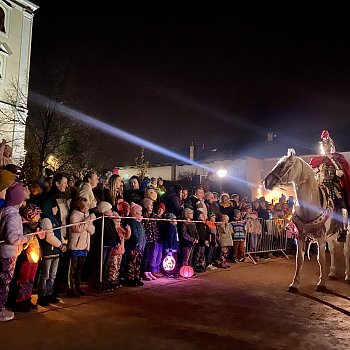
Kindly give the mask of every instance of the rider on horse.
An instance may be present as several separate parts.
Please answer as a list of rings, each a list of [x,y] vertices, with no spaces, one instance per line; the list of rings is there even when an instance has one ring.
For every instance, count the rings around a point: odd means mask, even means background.
[[[335,151],[335,145],[327,130],[324,130],[321,135],[321,148],[323,155],[312,158],[310,162],[311,167],[314,169],[318,182],[328,188],[330,196],[334,203],[335,211],[341,210],[343,227],[338,236],[338,242],[346,242],[347,229],[348,223],[348,213],[350,206],[350,168],[349,164],[343,155]]]

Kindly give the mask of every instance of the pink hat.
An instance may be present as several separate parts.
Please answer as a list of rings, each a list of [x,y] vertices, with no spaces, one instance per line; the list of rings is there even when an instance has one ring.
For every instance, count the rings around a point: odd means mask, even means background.
[[[131,216],[135,216],[135,214],[137,211],[141,211],[142,213],[142,207],[139,205],[133,202],[132,201],[130,208],[130,214]]]

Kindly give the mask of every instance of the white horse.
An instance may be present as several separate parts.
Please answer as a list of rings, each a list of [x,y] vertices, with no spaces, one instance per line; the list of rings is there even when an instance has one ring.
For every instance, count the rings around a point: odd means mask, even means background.
[[[326,242],[328,242],[331,258],[331,264],[329,278],[334,279],[336,269],[335,265],[336,261],[335,257],[336,245],[344,245],[344,253],[346,264],[345,281],[350,284],[350,236],[348,231],[346,243],[339,243],[336,241],[337,237],[332,210],[323,207],[320,189],[313,170],[304,160],[296,156],[294,150],[288,150],[288,155],[280,159],[264,180],[266,189],[271,190],[276,186],[293,184],[296,199],[293,216],[293,221],[296,225],[299,231],[297,242],[296,269],[294,277],[289,289],[290,292],[298,292],[301,280],[301,272],[304,261],[306,242],[308,237],[316,241],[318,245],[318,254],[317,258],[320,269],[320,275],[316,290],[323,291],[326,289],[326,259],[325,254],[326,246]]]

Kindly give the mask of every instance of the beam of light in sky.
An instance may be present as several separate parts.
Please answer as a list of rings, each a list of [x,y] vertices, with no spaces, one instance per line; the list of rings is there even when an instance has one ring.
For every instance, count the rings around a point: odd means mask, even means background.
[[[151,89],[158,94],[169,98],[181,104],[191,108],[198,113],[206,115],[228,124],[237,126],[239,130],[245,129],[251,133],[260,135],[266,137],[267,135],[267,130],[270,126],[262,127],[250,121],[246,117],[239,115],[225,112],[209,105],[198,101],[188,96],[184,96],[173,89],[163,86],[158,85],[146,78],[138,75],[131,74],[131,77],[144,85],[146,89]],[[301,147],[310,150],[313,154],[314,150],[308,143],[294,136],[290,136],[285,133],[275,130],[279,140],[283,140],[286,144],[290,143],[290,146],[296,147]]]
[[[190,159],[168,149],[157,145],[140,137],[134,135],[102,121],[94,118],[84,113],[59,103],[52,101],[46,97],[35,92],[31,92],[31,98],[39,104],[45,104],[54,105],[56,111],[67,117],[77,120],[113,136],[133,144],[140,146],[158,153],[180,161],[203,169],[214,173],[217,171],[205,165],[191,160]],[[232,176],[227,176],[227,178],[243,183],[251,187],[259,187],[257,185]]]

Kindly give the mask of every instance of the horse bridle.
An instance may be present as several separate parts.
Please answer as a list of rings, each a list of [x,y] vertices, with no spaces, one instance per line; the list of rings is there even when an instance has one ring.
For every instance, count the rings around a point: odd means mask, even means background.
[[[289,172],[294,164],[295,160],[293,160],[290,165],[282,175],[279,175],[277,174],[273,171],[272,170],[270,174],[276,177],[279,182],[279,185],[288,185],[288,183],[283,183],[283,177],[285,177]]]

